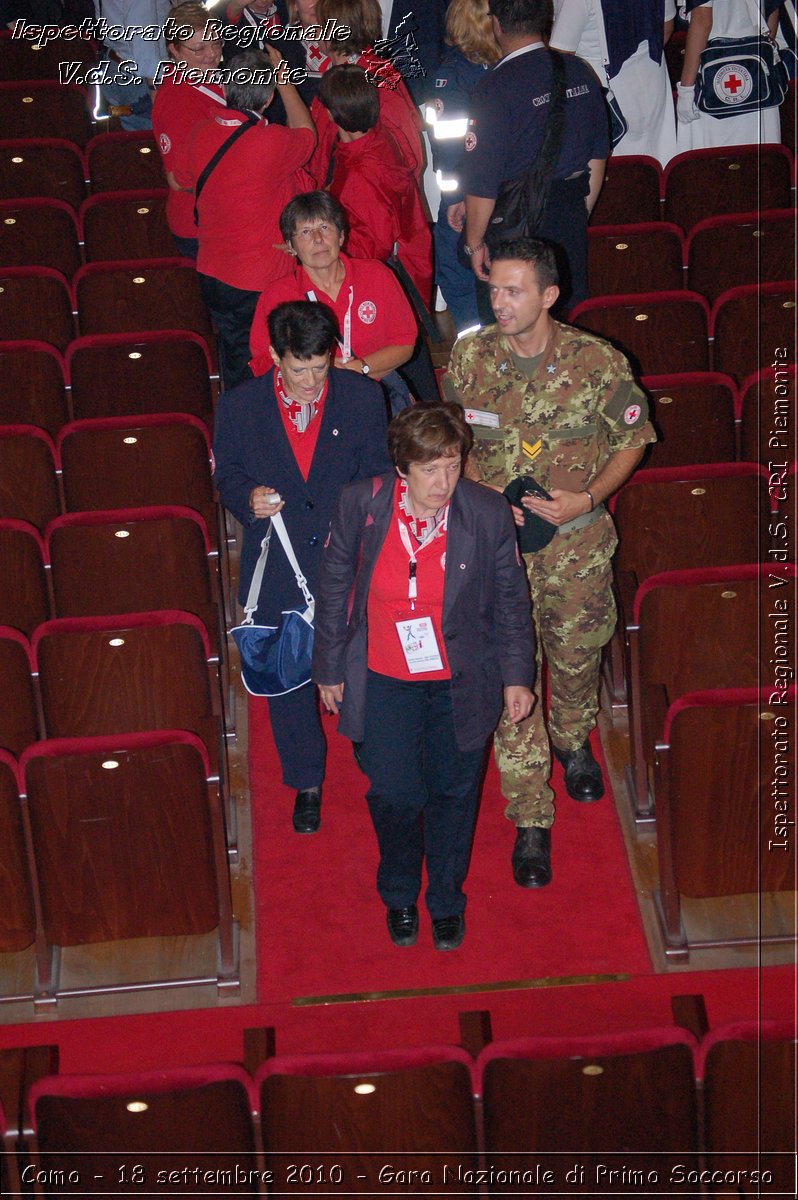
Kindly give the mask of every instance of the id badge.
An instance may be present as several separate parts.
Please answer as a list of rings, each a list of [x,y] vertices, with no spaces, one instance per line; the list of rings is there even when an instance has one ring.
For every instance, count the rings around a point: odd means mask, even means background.
[[[409,674],[415,674],[445,669],[439,649],[432,616],[414,616],[395,622]]]

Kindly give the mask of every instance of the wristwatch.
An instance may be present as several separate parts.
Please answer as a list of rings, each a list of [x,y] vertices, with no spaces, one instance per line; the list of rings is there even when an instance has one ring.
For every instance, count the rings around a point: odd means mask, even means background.
[[[479,241],[476,246],[472,247],[466,243],[463,243],[463,252],[470,258],[480,249],[484,246],[484,241]]]
[[[364,360],[362,360],[361,365],[361,374],[368,376],[371,369],[368,363]]]

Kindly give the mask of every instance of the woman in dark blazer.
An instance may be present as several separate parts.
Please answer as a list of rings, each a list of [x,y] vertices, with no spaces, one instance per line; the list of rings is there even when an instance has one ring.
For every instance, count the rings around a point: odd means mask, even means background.
[[[425,897],[437,950],[454,949],[463,940],[465,899],[462,889],[468,866],[486,744],[506,704],[512,721],[521,721],[532,711],[535,667],[529,596],[509,505],[490,488],[462,479],[462,467],[472,436],[458,404],[418,404],[400,413],[389,425],[389,448],[397,473],[348,485],[338,502],[318,581],[313,674],[326,708],[340,715],[339,730],[357,745],[358,761],[371,782],[367,798],[380,849],[377,889],[387,909],[388,931],[395,945],[411,945],[416,941],[422,858],[426,857],[428,886]]]
[[[244,527],[239,573],[239,600],[244,606],[271,515],[283,510],[284,522],[310,591],[314,594],[323,546],[336,500],[344,485],[388,468],[385,402],[380,386],[350,372],[329,370],[339,331],[335,316],[325,304],[299,301],[278,305],[268,317],[274,370],[221,395],[215,417],[215,480],[223,504]],[[297,833],[312,833],[318,830],[326,751],[313,685],[269,699],[271,723],[286,786],[297,789],[292,821]],[[283,611],[304,606],[293,570],[276,536],[272,536],[255,620],[256,624],[277,625]]]

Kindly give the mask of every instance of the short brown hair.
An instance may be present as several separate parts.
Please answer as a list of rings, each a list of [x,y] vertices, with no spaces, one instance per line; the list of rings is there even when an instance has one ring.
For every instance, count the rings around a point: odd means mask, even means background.
[[[327,109],[334,124],[348,133],[366,133],[376,125],[379,117],[379,100],[376,87],[369,81],[364,70],[356,65],[344,64],[329,68],[322,77],[319,92],[319,101]]]
[[[458,456],[463,460],[471,447],[473,439],[471,430],[466,422],[463,409],[456,403],[441,401],[417,403],[402,410],[390,423],[388,430],[388,447],[392,460],[399,471],[406,474],[411,463],[429,463],[440,457]]]
[[[345,212],[339,201],[326,191],[316,190],[295,195],[287,204],[280,215],[279,221],[280,231],[285,243],[291,244],[297,225],[310,221],[325,221],[334,225],[340,233],[346,234],[349,230]]]
[[[496,63],[502,55],[494,35],[487,0],[451,0],[446,15],[446,43],[459,49],[468,60],[475,64]]]
[[[198,33],[202,33],[206,28],[211,17],[209,11],[197,0],[185,0],[187,1],[171,8],[166,25],[167,33],[167,44],[182,44],[186,39],[185,31],[189,28]]]
[[[350,31],[348,38],[330,43],[335,50],[346,53],[361,52],[370,47],[382,36],[382,21],[380,5],[376,0],[318,0],[316,8],[316,22],[323,28],[328,20],[333,20],[340,26],[347,26]]]

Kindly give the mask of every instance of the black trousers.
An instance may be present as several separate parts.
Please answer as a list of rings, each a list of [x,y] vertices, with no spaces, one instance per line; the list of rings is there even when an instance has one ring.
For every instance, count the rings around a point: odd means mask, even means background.
[[[377,889],[387,908],[403,908],[415,903],[420,891],[422,860],[426,858],[428,882],[425,898],[432,919],[462,914],[467,901],[462,889],[468,870],[485,750],[463,751],[457,747],[449,681],[408,682],[369,672],[365,734],[357,757],[370,782],[367,799],[380,850]]]
[[[326,757],[326,741],[322,730],[315,685],[309,684],[283,695],[268,698],[269,712],[273,736],[281,763],[283,782],[286,786],[298,790],[321,786],[324,777]]]
[[[260,293],[236,288],[217,279],[200,273],[199,278],[203,297],[211,315],[217,334],[221,373],[224,389],[228,390],[253,376],[248,365],[250,357],[249,338],[255,310]]]

